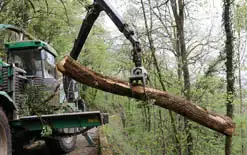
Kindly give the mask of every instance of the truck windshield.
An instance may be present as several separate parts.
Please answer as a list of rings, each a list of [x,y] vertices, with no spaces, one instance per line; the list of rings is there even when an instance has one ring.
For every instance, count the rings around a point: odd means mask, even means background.
[[[42,71],[41,58],[41,54],[39,50],[37,49],[17,49],[19,50],[15,50],[9,51],[8,59],[8,63],[13,63],[18,67],[24,69],[27,73],[27,75],[37,76],[38,77],[42,77]]]

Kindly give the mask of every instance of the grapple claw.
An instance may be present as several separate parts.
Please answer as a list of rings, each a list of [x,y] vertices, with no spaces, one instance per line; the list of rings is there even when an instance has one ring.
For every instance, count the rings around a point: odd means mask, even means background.
[[[147,84],[148,80],[148,74],[145,68],[143,67],[136,67],[132,69],[131,74],[129,78],[129,81],[131,85],[135,84],[139,84],[140,81],[143,85]]]

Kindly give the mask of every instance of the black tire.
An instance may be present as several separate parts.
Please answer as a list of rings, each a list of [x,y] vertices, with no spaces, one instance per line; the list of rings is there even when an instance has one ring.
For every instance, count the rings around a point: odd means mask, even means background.
[[[58,137],[50,139],[46,139],[46,145],[51,153],[54,155],[66,154],[67,153],[72,152],[75,148],[76,144],[77,136],[72,136],[70,137]]]
[[[0,155],[11,155],[12,153],[12,146],[11,135],[10,128],[8,122],[8,120],[4,112],[0,106]]]

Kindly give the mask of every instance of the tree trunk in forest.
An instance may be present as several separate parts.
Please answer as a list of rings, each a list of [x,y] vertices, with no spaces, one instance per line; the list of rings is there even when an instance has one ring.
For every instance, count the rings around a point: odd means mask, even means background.
[[[98,89],[115,94],[123,96],[126,96],[146,101],[147,99],[152,100],[154,105],[171,110],[177,113],[182,115],[187,118],[209,128],[210,128],[223,134],[231,136],[233,133],[235,128],[235,124],[232,119],[226,116],[223,116],[209,112],[205,109],[202,108],[183,98],[175,96],[165,91],[162,91],[152,88],[145,87],[145,91],[142,86],[132,86],[132,89],[129,83],[105,76],[95,72],[91,70],[86,67],[81,65],[69,56],[65,56],[64,59],[57,64],[58,69],[63,73],[68,75],[79,82],[94,88]]]
[[[183,0],[177,0],[179,1],[173,0],[170,1],[175,20],[177,32],[178,48],[179,48],[178,51],[181,55],[182,65],[181,63],[183,74],[184,91],[183,91],[185,96],[187,100],[190,100],[191,98],[191,92],[190,77],[188,64],[186,47],[185,43],[184,28],[184,5],[185,5]],[[187,136],[187,147],[186,154],[188,155],[192,155],[193,153],[193,140],[191,132],[190,133],[191,126],[186,117],[184,120],[185,128],[185,129]]]
[[[232,119],[233,115],[233,110],[234,90],[234,72],[233,59],[234,55],[233,42],[233,36],[231,20],[231,8],[234,0],[223,0],[224,4],[223,16],[223,20],[225,31],[226,39],[225,43],[226,63],[225,62],[226,68],[227,88],[227,104],[226,102],[227,110],[227,116],[231,117]],[[232,136],[227,136],[225,142],[225,153],[226,155],[230,155],[231,154],[232,146]]]
[[[163,90],[164,91],[166,91],[166,87],[163,81],[162,82],[162,77],[161,70],[159,66],[157,58],[155,54],[156,50],[154,44],[152,34],[152,21],[153,23],[152,16],[151,4],[150,0],[148,0],[150,15],[150,28],[148,25],[147,20],[146,13],[144,5],[143,0],[141,0],[142,9],[144,18],[144,22],[146,30],[146,34],[148,39],[149,47],[151,54],[151,55],[153,59],[153,64],[156,70],[158,75],[158,79],[160,83]],[[171,121],[171,123],[173,131],[173,138],[176,144],[176,150],[178,155],[180,155],[182,152],[181,145],[179,139],[177,135],[176,123],[173,114],[171,110],[169,110],[169,114]]]

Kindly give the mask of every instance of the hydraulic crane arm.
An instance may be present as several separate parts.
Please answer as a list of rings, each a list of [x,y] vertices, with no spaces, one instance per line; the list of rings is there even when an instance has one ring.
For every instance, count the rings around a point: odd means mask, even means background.
[[[135,82],[137,83],[140,81],[144,84],[147,82],[148,74],[144,67],[142,67],[142,54],[140,44],[138,40],[134,37],[134,31],[129,28],[128,24],[124,23],[123,21],[117,12],[111,5],[107,0],[94,0],[93,4],[88,7],[88,11],[86,16],[82,23],[79,33],[76,40],[75,41],[72,51],[71,50],[70,55],[75,61],[78,57],[85,42],[92,27],[94,23],[98,17],[101,11],[105,11],[110,18],[118,28],[131,43],[133,47],[132,53],[133,59],[134,64],[135,62],[135,67],[132,69],[130,78],[129,79],[131,84]],[[70,100],[68,96],[71,96],[71,91],[69,91],[71,83],[71,81],[70,77],[65,76],[64,81],[64,86],[66,94],[68,100]]]
[[[75,41],[72,51],[70,52],[70,56],[74,59],[76,60],[78,57],[85,42],[92,27],[94,23],[98,17],[101,11],[101,8],[97,5],[94,2],[88,9],[87,15],[86,16],[82,23],[79,33],[76,40]]]
[[[138,41],[134,36],[134,32],[130,29],[129,28],[127,24],[123,22],[123,21],[117,12],[111,5],[107,0],[94,0],[94,2],[88,9],[87,15],[83,21],[81,26],[80,31],[76,40],[73,48],[70,54],[71,58],[77,59],[85,42],[92,27],[94,23],[98,17],[101,11],[105,11],[107,14],[118,28],[120,32],[122,32],[128,40],[132,43],[133,49],[133,60],[135,64],[136,67],[140,67],[142,66],[141,55],[141,50],[140,45]]]

